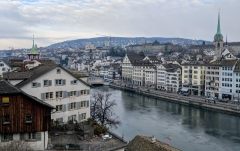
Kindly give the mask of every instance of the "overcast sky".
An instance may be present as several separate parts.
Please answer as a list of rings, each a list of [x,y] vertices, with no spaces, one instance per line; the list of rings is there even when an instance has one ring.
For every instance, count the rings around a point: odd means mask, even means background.
[[[148,37],[178,37],[194,39],[200,39],[212,41],[217,29],[217,18],[219,8],[221,15],[221,31],[224,37],[228,36],[228,41],[240,41],[240,0],[0,0],[0,49],[9,49],[9,47],[20,48],[30,48],[32,44],[32,35],[35,35],[35,42],[40,47],[48,46],[53,43],[81,38],[99,37],[96,34],[118,37],[124,36],[127,37],[137,37],[141,36]]]

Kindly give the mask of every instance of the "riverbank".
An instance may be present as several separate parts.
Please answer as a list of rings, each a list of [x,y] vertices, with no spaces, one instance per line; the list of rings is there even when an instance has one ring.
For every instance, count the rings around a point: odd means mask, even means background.
[[[150,89],[152,90],[136,89],[131,87],[127,87],[120,85],[112,84],[108,85],[113,88],[122,89],[120,90],[128,91],[139,94],[165,100],[168,101],[182,104],[187,105],[193,106],[201,108],[208,109],[235,115],[240,116],[240,110],[238,109],[236,104],[232,104],[217,102],[215,105],[214,102],[208,102],[201,98],[194,96],[184,96],[172,93],[168,93],[161,91]]]

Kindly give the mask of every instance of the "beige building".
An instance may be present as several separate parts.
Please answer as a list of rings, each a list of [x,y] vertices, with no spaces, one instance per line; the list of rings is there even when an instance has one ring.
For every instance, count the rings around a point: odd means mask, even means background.
[[[126,47],[127,51],[129,52],[133,51],[131,52],[156,52],[154,53],[161,52],[178,51],[182,49],[182,47],[178,45],[175,45],[171,43],[160,44],[156,39],[153,43],[146,43],[138,45],[131,45]]]
[[[145,56],[144,55],[144,54],[139,55],[137,54],[126,54],[124,58],[123,57],[122,68],[122,80],[126,82],[131,82],[132,84],[133,68],[133,63],[137,61],[143,60]],[[137,69],[137,68],[138,67],[134,68]],[[140,74],[139,72],[138,74]]]
[[[196,95],[201,96],[199,95],[204,95],[205,85],[205,66],[204,62],[200,61],[189,61],[191,62],[182,64],[182,88],[185,88],[189,90],[189,91],[192,95]]]

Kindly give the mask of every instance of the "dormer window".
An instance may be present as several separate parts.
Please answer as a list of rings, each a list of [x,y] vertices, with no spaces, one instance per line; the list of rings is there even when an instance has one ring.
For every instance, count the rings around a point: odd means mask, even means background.
[[[61,69],[57,69],[57,74],[61,74]]]

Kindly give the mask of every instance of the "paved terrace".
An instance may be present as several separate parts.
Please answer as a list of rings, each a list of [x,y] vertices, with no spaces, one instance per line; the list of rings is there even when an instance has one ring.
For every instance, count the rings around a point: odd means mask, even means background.
[[[112,138],[106,141],[107,140],[104,141],[102,137],[96,136],[94,136],[90,134],[85,135],[85,138],[84,138],[75,132],[73,131],[61,132],[58,131],[50,133],[49,136],[51,143],[54,147],[53,149],[58,150],[64,150],[66,145],[69,144],[75,144],[80,146],[80,150],[87,151],[91,150],[92,151],[106,151],[115,150],[120,148],[124,148],[127,144],[124,140],[123,142],[122,139],[112,132],[111,132],[107,134],[112,135]],[[84,129],[88,131],[91,130],[93,131],[93,126],[87,124],[87,122],[85,122]],[[62,146],[62,148],[55,148],[58,146]]]

